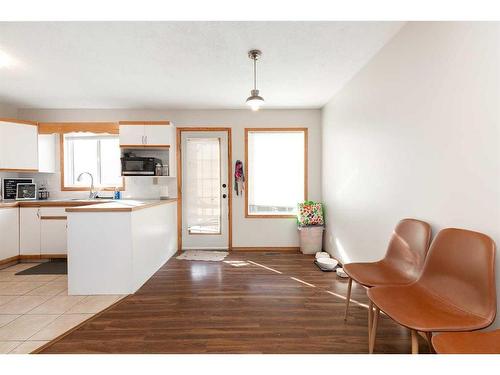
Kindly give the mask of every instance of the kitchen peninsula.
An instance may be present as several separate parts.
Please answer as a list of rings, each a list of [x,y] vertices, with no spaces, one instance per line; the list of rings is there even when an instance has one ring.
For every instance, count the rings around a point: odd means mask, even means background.
[[[147,201],[125,200],[66,208],[68,227],[67,231],[68,241],[68,295],[122,294],[131,294],[141,287],[177,250],[177,223],[176,198],[167,200]]]

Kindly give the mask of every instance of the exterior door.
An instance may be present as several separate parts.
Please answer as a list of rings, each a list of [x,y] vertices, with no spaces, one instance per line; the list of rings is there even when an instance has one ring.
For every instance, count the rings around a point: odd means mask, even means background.
[[[182,131],[181,136],[182,180],[182,249],[228,249],[228,194],[228,141],[226,132],[206,131]]]

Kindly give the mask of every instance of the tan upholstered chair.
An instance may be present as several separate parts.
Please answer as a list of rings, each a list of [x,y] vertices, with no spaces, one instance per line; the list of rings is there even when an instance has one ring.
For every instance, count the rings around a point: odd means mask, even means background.
[[[401,286],[378,286],[368,290],[368,296],[375,306],[369,349],[373,352],[379,312],[382,311],[395,321],[411,330],[412,340],[412,353],[418,353],[417,332],[425,333],[429,343],[432,333],[450,331],[472,331],[487,327],[494,321],[496,311],[495,273],[494,268],[495,244],[491,238],[481,233],[460,229],[448,228],[439,232],[431,246],[420,278],[412,284]]]
[[[351,297],[352,280],[368,288],[375,286],[408,284],[414,282],[420,275],[430,243],[431,235],[431,228],[429,224],[423,221],[412,219],[403,219],[397,225],[391,237],[385,257],[380,261],[368,263],[353,263],[345,264],[343,268],[349,277],[346,301],[345,318],[346,321]],[[369,316],[369,334],[371,330],[371,316]],[[371,305],[368,313],[372,312]]]
[[[500,329],[489,332],[467,332],[443,333],[432,337],[432,344],[436,352],[440,354],[500,354]]]

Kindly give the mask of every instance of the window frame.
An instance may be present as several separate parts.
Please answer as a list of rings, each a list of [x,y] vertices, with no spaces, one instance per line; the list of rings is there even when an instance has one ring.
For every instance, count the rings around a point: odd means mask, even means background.
[[[268,128],[245,128],[245,162],[244,166],[245,180],[245,218],[266,219],[275,219],[296,218],[296,215],[284,214],[250,214],[248,209],[249,191],[249,182],[250,178],[248,164],[249,159],[248,156],[248,135],[252,132],[304,132],[304,201],[308,200],[308,128],[302,127],[270,127]]]
[[[79,186],[66,186],[65,183],[65,148],[64,146],[65,142],[64,137],[68,132],[59,132],[60,168],[60,177],[61,191],[88,191],[91,185]],[[116,189],[119,191],[125,191],[125,181],[123,177],[120,178],[122,182],[121,186],[104,186],[94,185],[96,191],[113,191]],[[112,133],[111,133],[111,135],[117,135]],[[97,135],[100,133],[94,133]]]

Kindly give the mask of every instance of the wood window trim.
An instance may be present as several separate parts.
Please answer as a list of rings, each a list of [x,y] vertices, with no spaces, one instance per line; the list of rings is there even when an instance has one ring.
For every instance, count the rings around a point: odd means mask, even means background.
[[[38,125],[38,130],[39,134],[62,134],[76,132],[83,132],[116,134],[117,136],[119,133],[119,127],[118,123],[114,122],[40,122]]]
[[[278,128],[274,127],[272,128],[245,128],[245,162],[244,166],[245,180],[245,218],[256,219],[283,219],[296,218],[296,215],[276,214],[265,215],[249,214],[248,209],[248,184],[249,180],[248,163],[248,132],[297,132],[302,131],[304,134],[304,201],[308,200],[308,128],[302,127],[288,127]]]
[[[104,124],[102,123],[84,123],[87,124],[95,124],[91,126],[86,126],[79,128],[74,125],[79,123],[73,123],[72,122],[73,126],[69,126],[65,129],[72,129],[72,131],[56,132],[59,136],[59,150],[60,172],[60,187],[61,191],[88,191],[90,187],[84,187],[86,186],[78,187],[66,187],[64,183],[65,176],[64,173],[64,134],[72,132],[81,131],[91,131],[87,129],[91,129],[97,124]],[[116,187],[96,187],[96,190],[101,191],[114,191]],[[118,191],[125,191],[125,181],[122,176],[122,186],[118,187]],[[100,131],[100,133],[108,133],[105,131]],[[48,134],[54,134],[53,130]],[[47,134],[46,132],[42,134]]]
[[[26,125],[38,126],[38,122],[32,121],[15,119],[11,118],[0,118],[0,122],[5,122],[17,124]]]

